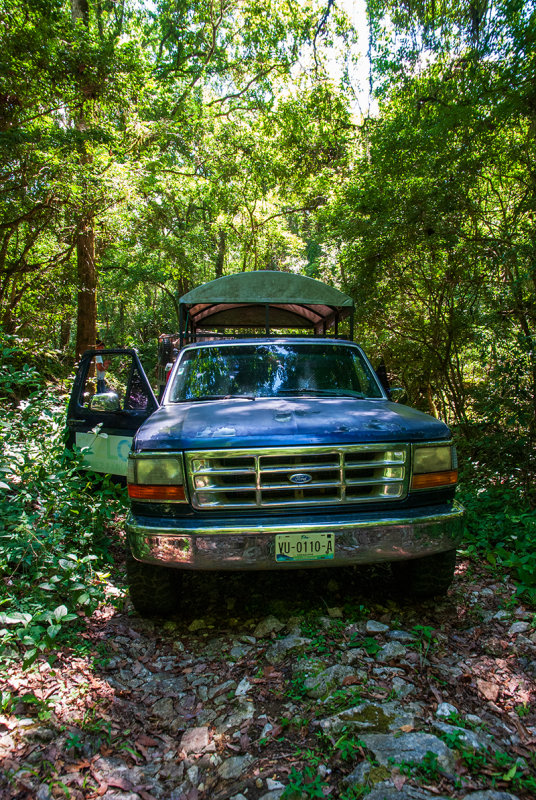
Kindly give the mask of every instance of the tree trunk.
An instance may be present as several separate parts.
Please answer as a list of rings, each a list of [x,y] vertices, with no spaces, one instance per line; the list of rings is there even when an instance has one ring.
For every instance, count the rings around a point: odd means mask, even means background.
[[[215,279],[222,277],[223,273],[223,269],[225,256],[226,246],[226,233],[224,229],[220,228],[218,233],[217,250],[217,254],[215,268]]]
[[[66,318],[61,321],[60,326],[59,334],[58,349],[62,352],[66,350],[69,344],[71,331],[71,322],[70,318]]]
[[[96,338],[96,287],[97,279],[95,263],[95,257],[93,219],[91,218],[85,223],[81,223],[76,238],[78,285],[77,322],[76,351],[77,359],[88,348],[94,346]]]
[[[23,283],[21,287],[17,288],[16,283],[16,279],[14,279],[11,285],[7,305],[5,309],[2,321],[2,326],[5,332],[9,334],[14,334],[17,330],[17,322],[14,313],[28,285],[27,283]]]
[[[187,276],[181,276],[177,279],[177,290],[179,298],[188,293],[190,289],[189,284],[189,280]]]
[[[76,238],[78,289],[76,352],[77,359],[88,348],[94,346],[96,338],[96,292],[97,278],[95,260],[95,243],[93,217],[92,213],[80,217],[77,227]],[[71,14],[74,27],[81,22],[85,28],[89,30],[89,0],[71,0]],[[86,128],[86,120],[83,107],[81,107],[74,121],[77,129],[82,133]],[[91,155],[86,152],[83,142],[80,146],[80,166],[91,162]]]

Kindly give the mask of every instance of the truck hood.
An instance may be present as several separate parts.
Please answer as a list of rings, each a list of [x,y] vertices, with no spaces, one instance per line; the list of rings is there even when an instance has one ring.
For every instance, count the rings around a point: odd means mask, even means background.
[[[261,398],[253,400],[237,398],[212,401],[186,402],[163,406],[153,413],[139,429],[133,443],[133,449],[163,451],[250,447],[352,444],[357,443],[440,440],[450,439],[450,431],[444,423],[417,410],[385,400],[364,400],[352,398]]]

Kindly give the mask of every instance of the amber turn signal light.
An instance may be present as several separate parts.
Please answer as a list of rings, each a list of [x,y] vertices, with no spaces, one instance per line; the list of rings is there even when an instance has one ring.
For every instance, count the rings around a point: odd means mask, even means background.
[[[445,486],[451,486],[456,484],[458,480],[458,470],[449,470],[438,472],[418,474],[413,476],[411,484],[411,489],[416,490],[433,488],[437,488]]]
[[[140,500],[167,501],[185,501],[185,492],[183,486],[167,485],[150,485],[128,484],[128,493],[130,498]]]

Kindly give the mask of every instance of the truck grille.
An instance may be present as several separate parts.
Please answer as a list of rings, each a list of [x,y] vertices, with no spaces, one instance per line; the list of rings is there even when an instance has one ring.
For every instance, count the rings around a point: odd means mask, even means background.
[[[187,469],[192,505],[197,509],[238,509],[301,506],[339,505],[399,499],[405,496],[407,489],[407,446],[398,444],[377,444],[334,447],[280,448],[265,448],[250,450],[186,452]]]

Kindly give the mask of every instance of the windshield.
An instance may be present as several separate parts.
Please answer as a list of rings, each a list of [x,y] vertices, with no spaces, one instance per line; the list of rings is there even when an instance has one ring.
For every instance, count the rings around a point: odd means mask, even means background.
[[[207,346],[185,351],[173,376],[167,399],[171,402],[238,397],[264,397],[302,395],[321,396],[345,396],[379,398],[383,396],[373,373],[357,347],[340,344],[323,343],[299,343],[227,344]]]

